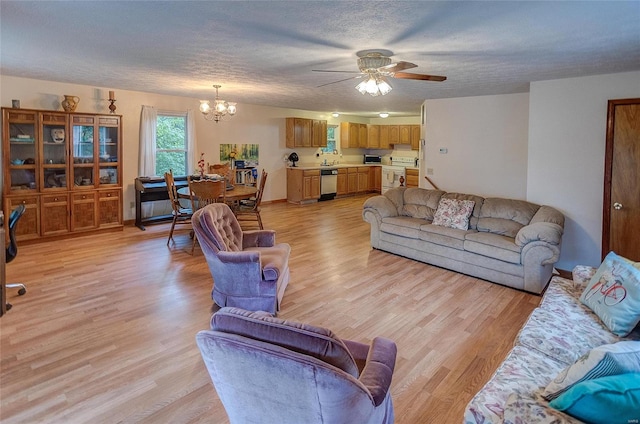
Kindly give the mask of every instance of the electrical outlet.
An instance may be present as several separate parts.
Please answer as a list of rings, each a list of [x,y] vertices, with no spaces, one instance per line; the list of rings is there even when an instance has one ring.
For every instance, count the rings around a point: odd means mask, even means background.
[[[427,175],[433,175],[434,173],[434,172],[433,168],[427,168],[426,171]]]
[[[132,210],[135,206],[135,204],[132,200],[132,202],[130,202],[130,208],[132,208]]]

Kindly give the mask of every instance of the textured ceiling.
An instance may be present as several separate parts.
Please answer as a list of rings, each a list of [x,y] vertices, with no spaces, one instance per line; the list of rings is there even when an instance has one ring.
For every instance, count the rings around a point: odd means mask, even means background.
[[[393,115],[416,115],[424,99],[527,92],[531,81],[640,70],[640,2],[415,2],[289,1],[233,2],[67,1],[41,2],[1,0],[0,5],[0,70],[1,74],[112,88],[211,99],[215,96],[212,84],[222,84],[221,97],[228,101],[327,112],[336,111],[367,117],[386,110]],[[387,49],[394,53],[393,59],[416,63],[418,67],[406,72],[448,76],[445,83],[392,79],[393,92],[383,97],[363,96],[353,88],[360,80],[346,81],[317,88],[322,84],[351,76],[347,74],[319,73],[312,69],[357,71],[356,52],[365,49]]]

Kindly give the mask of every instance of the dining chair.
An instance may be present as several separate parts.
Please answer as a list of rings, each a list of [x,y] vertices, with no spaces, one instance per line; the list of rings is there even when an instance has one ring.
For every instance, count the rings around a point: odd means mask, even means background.
[[[192,180],[189,175],[187,178],[189,188],[191,195],[191,199],[194,211],[213,203],[226,203],[226,179],[218,180],[209,180],[205,179],[201,180]],[[192,255],[197,241],[197,236],[194,234],[193,242],[191,251]]]
[[[170,202],[172,207],[172,215],[173,217],[168,239],[167,246],[173,238],[173,233],[176,225],[186,225],[191,226],[191,219],[193,212],[193,200],[192,203],[191,208],[184,208],[180,202],[174,178],[171,171],[164,174],[165,182],[166,184]]]
[[[209,173],[213,174],[217,174],[222,176],[226,178],[227,182],[230,184],[235,185],[235,173],[229,163],[225,163],[223,164],[217,164],[209,165]]]
[[[6,248],[5,255],[7,265],[17,256],[18,248],[16,234],[16,229],[18,222],[26,210],[25,204],[21,204],[11,212],[8,225],[9,233],[9,244]],[[26,293],[26,286],[22,283],[7,283],[5,288],[18,288],[18,295],[21,296]],[[12,306],[10,303],[6,303],[6,310],[10,310]]]
[[[260,206],[268,174],[267,172],[263,170],[260,178],[258,191],[257,191],[255,199],[240,202],[240,205],[234,210],[237,219],[243,230],[248,228],[248,226],[257,226],[260,230],[264,229],[260,213]]]

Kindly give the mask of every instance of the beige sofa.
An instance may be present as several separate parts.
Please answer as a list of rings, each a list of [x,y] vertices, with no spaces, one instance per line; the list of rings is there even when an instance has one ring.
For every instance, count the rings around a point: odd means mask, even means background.
[[[550,280],[554,264],[559,258],[564,222],[564,216],[554,208],[519,200],[496,198],[485,198],[474,195],[415,188],[398,187],[390,190],[381,195],[367,199],[363,208],[363,217],[371,226],[370,233],[371,247],[487,280],[492,282],[538,294],[542,292]],[[470,200],[475,202],[466,230],[431,224],[442,199]]]

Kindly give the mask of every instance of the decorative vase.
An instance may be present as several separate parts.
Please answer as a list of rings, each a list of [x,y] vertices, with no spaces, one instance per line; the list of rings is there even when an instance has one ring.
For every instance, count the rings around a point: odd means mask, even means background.
[[[61,104],[63,108],[66,112],[74,112],[80,100],[79,97],[71,95],[64,95],[65,99],[61,102]]]

